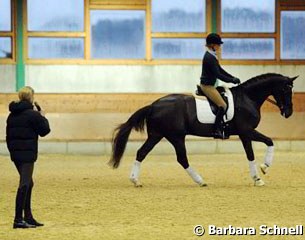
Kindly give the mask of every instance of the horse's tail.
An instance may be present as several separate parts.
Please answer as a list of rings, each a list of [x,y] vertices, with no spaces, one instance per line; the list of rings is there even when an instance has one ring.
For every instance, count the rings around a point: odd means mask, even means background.
[[[120,125],[115,129],[113,133],[112,146],[112,155],[110,161],[107,163],[114,168],[118,168],[122,157],[124,153],[128,139],[132,129],[134,129],[137,131],[143,132],[145,127],[146,119],[151,110],[151,106],[150,105],[142,108],[137,111],[124,123]]]

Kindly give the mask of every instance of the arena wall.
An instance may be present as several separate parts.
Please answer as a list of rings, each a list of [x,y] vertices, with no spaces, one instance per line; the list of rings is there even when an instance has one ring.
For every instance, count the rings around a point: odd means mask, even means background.
[[[164,93],[95,93],[69,93],[54,94],[50,93],[38,93],[35,98],[46,110],[52,131],[48,136],[40,141],[40,148],[41,152],[48,153],[99,154],[108,155],[111,153],[111,141],[113,129],[119,124],[126,121],[133,112],[142,107],[165,95]],[[295,112],[288,120],[281,117],[277,108],[269,103],[264,104],[262,110],[262,119],[260,124],[258,130],[274,139],[277,150],[292,151],[304,150],[305,130],[305,94],[300,93],[296,93],[293,98]],[[189,136],[187,143],[188,152],[200,154],[203,153],[234,153],[243,151],[241,144],[236,137],[232,137],[230,141],[217,141],[210,139]],[[7,94],[1,94],[0,101],[0,153],[4,154],[8,154],[5,144],[5,132],[6,120],[8,113],[8,104],[12,101],[18,99],[15,93]],[[133,132],[130,137],[130,142],[128,143],[127,154],[135,155],[136,150],[143,142],[146,135]],[[173,153],[173,148],[165,140],[156,147],[152,154],[168,154]],[[256,149],[265,149],[264,145],[260,143],[255,145]]]
[[[201,65],[40,65],[25,65],[25,84],[33,87],[37,92],[44,93],[162,93],[185,92],[193,92],[196,84],[198,84],[201,71]],[[289,76],[301,75],[297,82],[296,80],[294,90],[297,92],[305,92],[305,79],[301,79],[305,76],[305,69],[303,65],[225,65],[224,68],[234,75],[239,77],[243,81],[255,76],[265,73],[272,72],[278,73]],[[1,77],[1,92],[14,92],[16,84],[15,81],[15,65],[0,65]]]
[[[120,123],[124,122],[137,109],[152,102],[156,99],[169,93],[192,93],[198,83],[201,69],[201,65],[65,65],[52,65],[37,64],[25,66],[25,84],[33,87],[37,93],[36,98],[47,111],[52,130],[51,134],[40,142],[41,152],[55,153],[110,154],[111,149],[110,143],[113,129]],[[295,83],[294,108],[295,112],[291,118],[287,119],[282,118],[276,108],[268,103],[264,104],[262,111],[262,120],[258,129],[263,133],[275,139],[276,147],[281,150],[292,151],[303,150],[305,137],[305,79],[305,69],[303,65],[225,65],[224,68],[234,75],[240,77],[243,81],[263,73],[274,72],[289,76],[301,75]],[[5,144],[5,123],[8,113],[7,106],[9,102],[16,99],[16,66],[8,64],[0,65],[1,78],[0,117],[0,153],[8,154]],[[242,152],[243,148],[234,136],[230,141],[218,141],[190,136],[187,141],[188,153]],[[146,136],[132,132],[126,153],[134,155],[137,149],[143,141]],[[173,153],[173,148],[164,140],[156,148],[152,153],[157,154]],[[255,144],[255,149],[264,149],[263,144]]]
[[[3,93],[15,92],[16,86],[16,66],[14,65],[8,65],[10,64],[2,65],[0,63],[0,74],[1,72],[0,79],[0,92]]]

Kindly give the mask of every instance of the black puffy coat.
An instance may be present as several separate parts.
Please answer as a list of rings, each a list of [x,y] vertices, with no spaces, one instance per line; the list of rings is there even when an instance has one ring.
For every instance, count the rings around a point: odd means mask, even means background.
[[[26,101],[21,101],[19,102],[10,102],[9,107],[10,113],[7,119],[6,136],[6,140],[8,149],[10,153],[11,160],[15,162],[34,162],[37,160],[38,144],[38,136],[42,137],[47,135],[50,131],[48,120],[44,117],[37,111],[33,110],[33,106],[30,102]]]

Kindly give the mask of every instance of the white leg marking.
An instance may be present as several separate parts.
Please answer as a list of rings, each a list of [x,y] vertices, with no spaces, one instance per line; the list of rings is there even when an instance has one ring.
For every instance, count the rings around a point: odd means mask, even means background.
[[[265,185],[264,181],[260,179],[257,169],[256,162],[254,159],[253,161],[249,161],[250,174],[252,178],[254,181],[254,186],[263,186]]]
[[[260,168],[263,173],[263,174],[267,174],[270,166],[272,165],[272,163],[274,155],[274,146],[268,146],[265,156],[264,161],[264,163],[260,165]]]
[[[251,177],[253,178],[257,176],[258,176],[257,166],[256,165],[256,161],[254,160],[252,161],[248,161],[249,165],[250,173]]]
[[[135,186],[136,187],[142,187],[142,186],[139,181],[140,170],[141,162],[140,162],[136,160],[135,160],[132,166],[132,168],[130,176],[130,180]]]
[[[270,167],[272,164],[274,153],[274,146],[269,146],[267,149],[265,156],[265,164]]]
[[[186,170],[185,168],[186,171],[193,180],[195,182],[200,186],[205,187],[203,186],[207,186],[206,182],[205,184],[202,178],[193,168],[189,166]]]

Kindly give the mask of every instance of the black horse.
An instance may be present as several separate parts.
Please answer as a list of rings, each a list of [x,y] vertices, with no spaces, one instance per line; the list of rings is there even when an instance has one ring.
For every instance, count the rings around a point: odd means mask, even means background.
[[[123,155],[131,130],[143,131],[146,123],[148,138],[137,152],[136,159],[133,165],[130,180],[137,186],[142,186],[139,182],[140,165],[147,155],[162,138],[166,138],[174,147],[177,155],[177,160],[192,178],[197,183],[201,186],[206,186],[201,176],[192,168],[189,165],[186,152],[185,141],[185,135],[193,135],[205,137],[213,137],[214,124],[203,124],[198,121],[194,96],[181,94],[171,94],[157,100],[150,105],[144,107],[135,112],[127,121],[116,128],[114,132],[114,137],[112,143],[112,155],[109,163],[113,168],[117,168]],[[260,109],[262,105],[269,96],[273,96],[282,116],[286,118],[290,117],[293,112],[292,95],[293,82],[297,77],[290,78],[279,74],[269,73],[252,78],[245,82],[235,87],[230,88],[234,101],[234,116],[232,120],[228,122],[227,133],[230,135],[238,135],[242,143],[249,161],[250,174],[256,186],[261,186],[265,184],[260,178],[256,166],[254,154],[252,146],[252,141],[264,142],[267,146],[267,150],[264,164],[259,165],[262,171],[265,175],[272,162],[273,156],[273,140],[255,130],[261,120]]]

